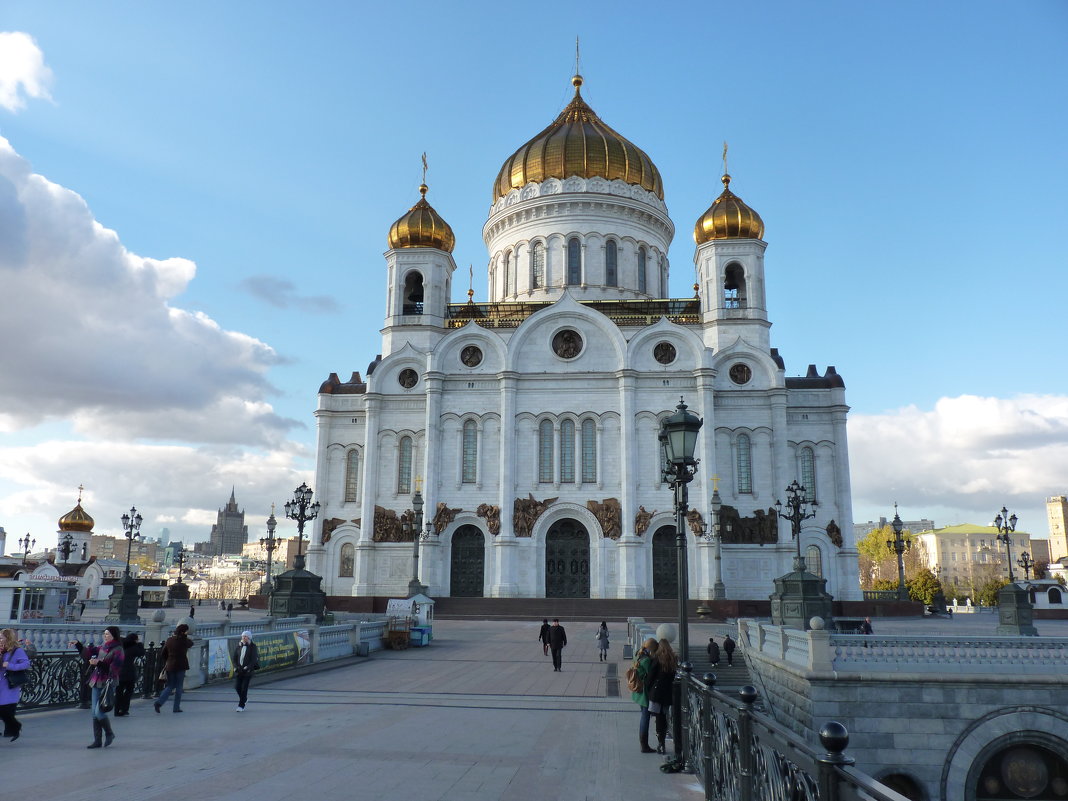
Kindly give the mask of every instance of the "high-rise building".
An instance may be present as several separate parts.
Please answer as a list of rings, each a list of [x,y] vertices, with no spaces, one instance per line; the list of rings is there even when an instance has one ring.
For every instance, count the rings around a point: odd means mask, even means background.
[[[218,511],[217,523],[212,526],[210,537],[210,552],[215,555],[232,554],[240,554],[248,538],[248,529],[244,522],[244,511],[238,508],[235,497],[234,489],[226,506]]]
[[[1049,559],[1052,563],[1068,555],[1068,495],[1060,495],[1047,498],[1047,510],[1049,529]]]

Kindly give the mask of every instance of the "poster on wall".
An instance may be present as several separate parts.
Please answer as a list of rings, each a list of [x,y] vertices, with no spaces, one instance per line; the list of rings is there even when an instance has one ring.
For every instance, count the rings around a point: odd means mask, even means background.
[[[257,634],[252,638],[258,649],[258,659],[261,671],[274,670],[306,664],[311,662],[310,636],[307,628],[293,631]],[[217,638],[210,638],[208,649],[208,680],[233,677],[232,650],[237,647],[239,639]]]
[[[210,638],[208,644],[208,666],[207,670],[208,680],[227,678],[231,676],[233,672],[228,639],[222,638]]]

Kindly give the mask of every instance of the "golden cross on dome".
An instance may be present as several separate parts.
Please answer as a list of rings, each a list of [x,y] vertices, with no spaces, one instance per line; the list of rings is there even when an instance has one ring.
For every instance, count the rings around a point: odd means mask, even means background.
[[[84,490],[84,486],[80,484],[78,488],[79,493],[78,498],[78,503],[80,504],[82,499],[82,495]]]
[[[422,183],[425,184],[426,182],[426,174],[428,169],[428,165],[426,152],[422,152]]]
[[[723,166],[723,170],[724,174],[728,174],[728,162],[727,158],[728,152],[728,143],[724,140],[722,154]]]
[[[720,479],[718,475],[713,475],[710,480],[713,482],[713,491],[718,493],[718,483]]]

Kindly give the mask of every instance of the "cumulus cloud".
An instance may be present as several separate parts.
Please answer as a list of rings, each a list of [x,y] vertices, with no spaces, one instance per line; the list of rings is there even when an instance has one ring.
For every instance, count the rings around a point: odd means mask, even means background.
[[[43,54],[34,39],[24,32],[0,32],[0,106],[15,113],[25,107],[27,98],[51,100],[49,89],[53,78],[52,71],[45,65]]]
[[[313,312],[339,313],[342,309],[335,299],[327,296],[301,296],[298,292],[298,287],[291,281],[267,275],[258,275],[245,278],[238,286],[249,295],[276,308]]]
[[[1045,536],[1044,497],[1068,491],[1068,396],[1026,395],[1007,399],[966,395],[940,399],[931,411],[910,406],[882,415],[852,415],[849,423],[850,453],[854,507],[886,508],[891,500],[909,508],[913,516],[928,515],[927,510],[941,510],[940,514],[958,514],[958,520],[935,520],[940,525],[956,522],[989,523],[994,511],[1007,504],[1018,511],[1027,510],[1026,531]]]
[[[131,437],[154,436],[195,442],[240,440],[254,445],[274,442],[293,422],[280,419],[262,399],[272,391],[265,372],[280,360],[272,347],[243,333],[226,330],[204,314],[175,307],[169,301],[183,291],[196,274],[195,263],[181,257],[159,259],[140,256],[125,248],[116,233],[99,224],[81,196],[38,175],[4,138],[0,137],[0,283],[0,339],[9,344],[0,363],[0,430],[17,430],[51,419],[73,418],[80,434],[108,437],[126,429]]]

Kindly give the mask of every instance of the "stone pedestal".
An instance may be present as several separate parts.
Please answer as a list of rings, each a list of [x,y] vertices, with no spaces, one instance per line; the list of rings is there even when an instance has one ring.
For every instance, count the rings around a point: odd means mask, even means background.
[[[130,624],[138,624],[142,622],[138,615],[140,599],[137,580],[129,576],[125,576],[114,588],[109,600],[108,613],[105,617],[105,622],[109,623]]]
[[[1038,632],[1033,624],[1034,610],[1027,590],[1015,582],[1002,588],[998,593],[998,604],[999,624],[996,630],[996,635],[1007,636],[1038,636]]]
[[[803,630],[810,630],[810,620],[814,617],[821,618],[828,626],[833,618],[832,609],[832,596],[825,591],[826,580],[804,570],[803,561],[795,560],[794,571],[775,579],[776,591],[770,595],[772,624]]]
[[[314,574],[305,569],[304,555],[298,555],[295,560],[295,568],[274,577],[274,589],[269,598],[269,614],[276,617],[293,617],[301,615],[314,615],[317,621],[321,623],[325,611],[326,595],[321,588],[322,577]]]
[[[173,584],[168,587],[168,598],[173,601],[180,600],[189,600],[190,596],[189,586],[183,582],[180,581]]]

